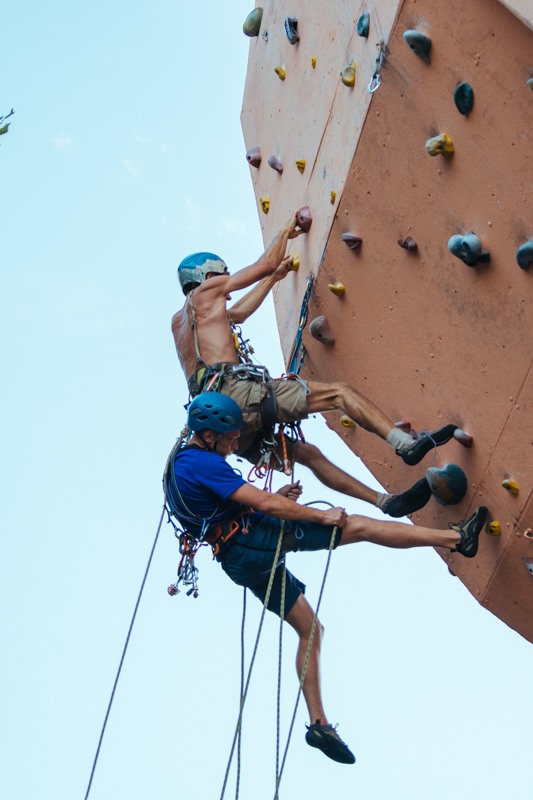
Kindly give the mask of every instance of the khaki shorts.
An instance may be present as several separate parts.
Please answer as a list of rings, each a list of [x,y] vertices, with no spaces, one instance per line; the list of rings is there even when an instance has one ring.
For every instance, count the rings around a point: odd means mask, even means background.
[[[263,427],[260,410],[260,403],[267,393],[266,384],[258,380],[241,380],[228,376],[223,379],[220,391],[235,400],[243,412],[244,426],[241,432],[239,443],[239,453],[243,453],[253,444],[257,434]],[[271,379],[268,384],[273,388],[277,406],[276,418],[279,423],[292,423],[307,418],[307,384],[299,379]]]

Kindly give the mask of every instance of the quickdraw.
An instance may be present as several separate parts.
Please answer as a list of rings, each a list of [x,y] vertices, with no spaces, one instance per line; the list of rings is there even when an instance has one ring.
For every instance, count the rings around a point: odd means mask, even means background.
[[[309,303],[314,281],[313,276],[309,275],[307,281],[307,285],[302,302],[299,322],[297,334],[295,340],[293,351],[290,359],[288,373],[298,375],[302,367],[306,352],[302,339],[303,331],[308,320]]]

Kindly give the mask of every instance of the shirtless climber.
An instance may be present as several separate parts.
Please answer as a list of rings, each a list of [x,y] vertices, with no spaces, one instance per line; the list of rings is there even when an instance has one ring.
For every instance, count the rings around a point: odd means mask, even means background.
[[[183,308],[172,317],[172,330],[176,348],[192,397],[207,389],[219,391],[232,397],[243,411],[244,423],[238,453],[256,465],[261,458],[262,430],[273,427],[274,422],[293,423],[306,418],[309,414],[337,409],[348,416],[363,428],[385,440],[408,465],[416,465],[433,447],[448,443],[457,427],[449,423],[430,433],[420,434],[416,439],[396,427],[388,417],[355,389],[344,383],[305,382],[301,379],[271,379],[266,368],[241,363],[235,346],[232,325],[239,325],[256,311],[276,282],[285,278],[291,269],[292,257],[286,255],[288,241],[303,233],[293,215],[257,262],[230,275],[225,263],[213,253],[196,253],[184,259],[178,268],[178,276],[186,298]],[[375,505],[390,516],[399,517],[410,514],[424,506],[432,494],[425,477],[402,493],[394,495],[376,492],[336,466],[314,444],[287,441],[289,461],[306,465],[326,487]],[[228,310],[227,305],[231,293],[252,286],[251,290]],[[269,406],[269,420],[264,419]],[[278,465],[284,463],[280,454]]]
[[[477,554],[479,536],[487,515],[487,509],[480,506],[466,522],[451,525],[449,530],[439,530],[393,521],[383,522],[357,515],[347,515],[343,508],[320,510],[296,503],[302,492],[298,482],[272,493],[260,490],[246,482],[226,461],[227,456],[240,450],[238,439],[243,423],[241,410],[234,400],[222,393],[208,392],[196,396],[189,406],[188,424],[193,436],[185,446],[179,441],[169,456],[164,477],[166,499],[171,511],[191,537],[209,542],[224,571],[235,583],[248,588],[264,603],[272,569],[276,569],[266,608],[279,615],[282,601],[282,578],[286,552],[320,550],[363,541],[394,548],[428,546],[448,548],[470,558]],[[328,721],[320,691],[320,651],[323,628],[317,620],[302,688],[310,719],[305,741],[335,761],[352,764],[356,759]],[[283,617],[295,630],[299,638],[296,663],[300,680],[311,635],[315,613],[304,596],[305,586],[287,570]],[[281,535],[281,554],[274,568],[274,558]]]

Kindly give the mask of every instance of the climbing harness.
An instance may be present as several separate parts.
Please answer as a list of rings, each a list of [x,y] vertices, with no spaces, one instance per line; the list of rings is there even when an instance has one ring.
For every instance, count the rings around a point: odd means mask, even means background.
[[[388,52],[388,48],[385,44],[384,40],[380,40],[376,45],[378,52],[375,63],[374,72],[368,86],[368,92],[373,93],[378,89],[381,84],[381,71],[386,62]]]

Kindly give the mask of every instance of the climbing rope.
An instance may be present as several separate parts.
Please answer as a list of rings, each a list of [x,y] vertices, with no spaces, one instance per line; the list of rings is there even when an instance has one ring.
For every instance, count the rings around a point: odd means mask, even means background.
[[[244,690],[241,695],[240,708],[227,766],[223,783],[220,800],[223,800],[236,743],[242,720],[244,706],[251,678],[252,670],[257,652],[260,637],[264,620],[265,614],[269,601],[275,574],[281,549],[284,530],[284,521],[281,521],[280,532],[266,593],[258,629],[246,680]],[[240,781],[240,773],[238,770],[237,779],[237,786]],[[235,798],[238,800],[238,793]]]
[[[303,331],[307,322],[308,317],[309,305],[314,280],[312,274],[307,277],[307,285],[302,302],[298,327],[293,350],[289,364],[288,370],[289,374],[299,374],[304,360],[306,351],[302,341]]]
[[[166,506],[166,496],[156,533],[138,595],[129,627],[112,690],[100,735],[84,800],[88,800],[100,752],[107,724],[114,698],[125,657],[142,595],[147,578],[165,514]]]

